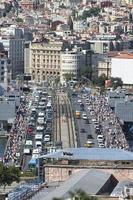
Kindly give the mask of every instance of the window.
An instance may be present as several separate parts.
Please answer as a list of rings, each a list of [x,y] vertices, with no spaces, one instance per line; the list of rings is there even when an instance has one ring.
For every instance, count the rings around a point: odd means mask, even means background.
[[[1,61],[1,64],[4,64],[4,61]]]
[[[72,173],[72,171],[70,169],[68,172],[69,177]]]

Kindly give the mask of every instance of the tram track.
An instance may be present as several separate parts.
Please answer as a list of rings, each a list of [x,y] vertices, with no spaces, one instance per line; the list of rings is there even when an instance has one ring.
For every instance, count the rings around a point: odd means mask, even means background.
[[[64,104],[63,103],[64,107],[64,112],[66,120],[67,126],[68,131],[66,132],[68,133],[69,147],[72,148],[76,146],[75,144],[74,129],[73,124],[72,122],[73,118],[70,106],[69,101],[66,95],[65,97],[64,94],[62,97]]]
[[[60,142],[62,143],[62,147],[65,148],[72,148],[76,147],[76,141],[74,125],[73,120],[73,114],[72,112],[70,103],[66,93],[61,92],[63,93],[57,93],[55,100],[55,132],[55,137],[54,135],[55,141]]]

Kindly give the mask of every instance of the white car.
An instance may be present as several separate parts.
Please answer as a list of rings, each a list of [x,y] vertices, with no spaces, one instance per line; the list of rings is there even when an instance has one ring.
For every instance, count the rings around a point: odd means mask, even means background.
[[[97,140],[99,144],[100,143],[104,141],[104,136],[101,134],[97,136]]]
[[[82,115],[82,119],[87,120],[88,118],[86,113],[83,113]]]
[[[105,148],[105,147],[104,143],[98,143],[99,148]]]
[[[44,138],[44,142],[49,142],[50,140],[50,135],[45,135]]]
[[[78,99],[77,103],[78,101],[78,103],[82,103],[81,99]]]

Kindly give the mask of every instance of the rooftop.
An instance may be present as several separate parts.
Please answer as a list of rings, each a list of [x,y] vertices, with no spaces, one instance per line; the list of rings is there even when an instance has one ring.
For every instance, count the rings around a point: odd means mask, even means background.
[[[107,161],[133,161],[133,153],[122,149],[104,148],[68,148],[68,149],[56,151],[56,152],[41,156],[43,158],[63,159],[74,160],[89,160],[102,161],[100,160]]]
[[[73,193],[77,190],[80,189],[84,191],[88,194],[93,195],[102,194],[103,192],[103,191],[108,193],[109,192],[109,187],[104,188],[105,184],[107,187],[108,183],[107,185],[108,180],[111,180],[111,176],[114,182],[113,189],[118,182],[110,173],[102,172],[98,170],[95,170],[92,169],[88,170],[81,170],[73,174],[68,180],[63,183],[57,188],[48,194],[46,197],[47,200],[51,200],[55,197],[67,199],[70,195],[70,192],[74,192]],[[112,187],[112,185],[109,186]]]
[[[123,52],[124,53],[121,52],[119,53],[112,58],[114,58],[127,59],[133,59],[133,53]]]

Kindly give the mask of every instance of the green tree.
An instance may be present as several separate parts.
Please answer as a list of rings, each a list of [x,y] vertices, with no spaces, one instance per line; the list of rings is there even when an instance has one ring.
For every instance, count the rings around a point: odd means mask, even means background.
[[[90,79],[91,81],[92,72],[92,68],[89,66],[83,66],[80,71],[80,77],[82,77],[82,76]]]
[[[113,88],[114,89],[115,89],[120,86],[121,88],[123,85],[123,80],[122,82],[121,78],[117,77],[111,77],[111,85]]]
[[[104,87],[105,85],[105,80],[107,80],[107,78],[105,74],[103,74],[94,80],[93,81],[94,84],[100,87]]]
[[[23,19],[22,18],[18,18],[17,17],[16,22],[21,23],[23,23]]]
[[[81,17],[84,21],[87,17],[98,16],[100,12],[100,8],[98,7],[93,7],[95,8],[91,8],[88,10],[84,10],[84,11]]]
[[[8,185],[11,185],[13,181],[14,182],[15,180],[15,182],[19,182],[20,180],[20,170],[14,166],[8,166],[10,167],[4,166],[1,162],[0,164],[0,186],[3,186],[4,188]]]
[[[65,76],[64,77],[66,81],[69,81],[73,79],[74,78],[74,74],[72,73],[67,73],[63,75]]]
[[[98,198],[96,197],[91,196],[87,194],[87,193],[80,189],[78,190],[77,190],[74,192],[70,192],[70,196],[71,196],[73,200],[74,198],[78,200],[98,200]]]
[[[70,192],[70,196],[72,200],[74,199],[77,200],[98,200],[98,198],[93,196],[88,195],[87,193],[80,189],[78,190],[73,191],[75,192]],[[65,200],[62,198],[55,198],[57,197],[53,198],[53,200]]]

